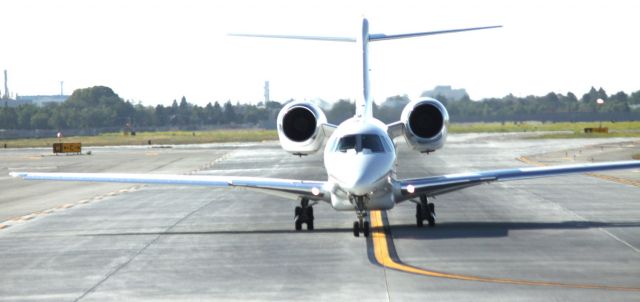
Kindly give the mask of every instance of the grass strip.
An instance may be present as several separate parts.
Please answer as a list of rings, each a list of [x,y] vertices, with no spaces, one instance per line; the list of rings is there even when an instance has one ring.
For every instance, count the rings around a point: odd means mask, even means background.
[[[271,140],[277,139],[277,132],[273,130],[247,129],[240,130],[222,130],[200,131],[182,131],[160,132],[139,132],[134,136],[130,135],[126,136],[121,133],[106,133],[95,136],[87,136],[65,137],[60,140],[53,138],[18,139],[10,140],[0,140],[0,148],[3,148],[5,143],[8,148],[41,147],[50,147],[53,143],[62,142],[80,142],[84,146],[138,145],[191,144],[213,143],[232,142],[251,142]]]

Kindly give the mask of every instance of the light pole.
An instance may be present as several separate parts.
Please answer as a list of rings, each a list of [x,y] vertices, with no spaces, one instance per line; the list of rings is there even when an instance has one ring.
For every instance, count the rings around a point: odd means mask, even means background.
[[[604,104],[604,100],[600,98],[596,100],[596,102],[598,106],[599,107],[600,107]],[[599,130],[603,129],[602,128],[602,121],[600,116],[599,118],[600,122],[599,126]]]

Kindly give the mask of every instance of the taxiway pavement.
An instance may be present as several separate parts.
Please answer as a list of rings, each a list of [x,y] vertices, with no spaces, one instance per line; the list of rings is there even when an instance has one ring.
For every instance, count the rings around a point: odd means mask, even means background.
[[[293,209],[297,202],[247,191],[186,187],[44,182],[29,182],[5,177],[10,170],[104,172],[193,173],[326,180],[321,154],[299,158],[283,152],[275,142],[197,146],[178,146],[169,149],[131,148],[94,148],[91,155],[61,157],[47,156],[44,149],[0,150],[0,242],[0,301],[48,300],[53,301],[154,300],[233,300],[432,301],[538,301],[542,300],[623,301],[640,300],[640,291],[629,291],[499,283],[430,277],[387,268],[376,260],[372,241],[353,237],[351,227],[355,214],[335,211],[325,204],[315,206],[315,232],[294,232]],[[437,197],[438,227],[416,229],[414,204],[402,203],[386,214],[393,251],[404,264],[441,273],[525,281],[588,284],[640,288],[640,187],[583,175],[568,176],[484,185]],[[399,177],[412,177],[528,165],[515,159],[524,155],[540,161],[539,154],[585,149],[590,145],[630,141],[625,139],[571,140],[526,140],[514,135],[453,135],[444,149],[430,155],[417,154],[400,145]],[[626,171],[623,176],[638,179],[639,171]]]

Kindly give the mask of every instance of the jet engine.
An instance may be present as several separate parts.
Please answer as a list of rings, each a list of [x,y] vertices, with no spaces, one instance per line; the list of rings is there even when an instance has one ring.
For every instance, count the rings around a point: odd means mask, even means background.
[[[401,120],[404,125],[404,136],[407,142],[415,149],[421,152],[432,152],[442,147],[446,140],[449,117],[448,113],[444,105],[435,99],[429,98],[421,98],[421,99],[413,101],[406,105],[401,114]]]
[[[277,118],[277,127],[279,140],[283,149],[295,155],[305,155],[315,153],[322,147],[325,136],[322,125],[327,123],[326,117],[321,109],[315,104],[308,102],[291,102],[283,107],[280,111]]]

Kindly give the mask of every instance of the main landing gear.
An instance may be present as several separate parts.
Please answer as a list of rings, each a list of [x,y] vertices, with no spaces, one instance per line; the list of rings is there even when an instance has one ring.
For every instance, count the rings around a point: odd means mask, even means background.
[[[306,222],[307,230],[314,230],[314,224],[313,207],[309,204],[309,200],[306,198],[301,198],[301,206],[295,208],[295,227],[296,231],[302,230],[302,224]]]
[[[365,237],[369,237],[370,231],[370,222],[366,218],[367,214],[364,208],[364,197],[362,196],[355,197],[356,201],[356,208],[358,220],[353,222],[353,233],[355,237],[359,237],[361,231]]]
[[[436,223],[435,220],[436,216],[435,211],[435,206],[433,203],[429,203],[426,195],[420,195],[420,202],[416,204],[416,221],[418,227],[423,227],[424,220],[427,220],[430,227],[434,227]]]

